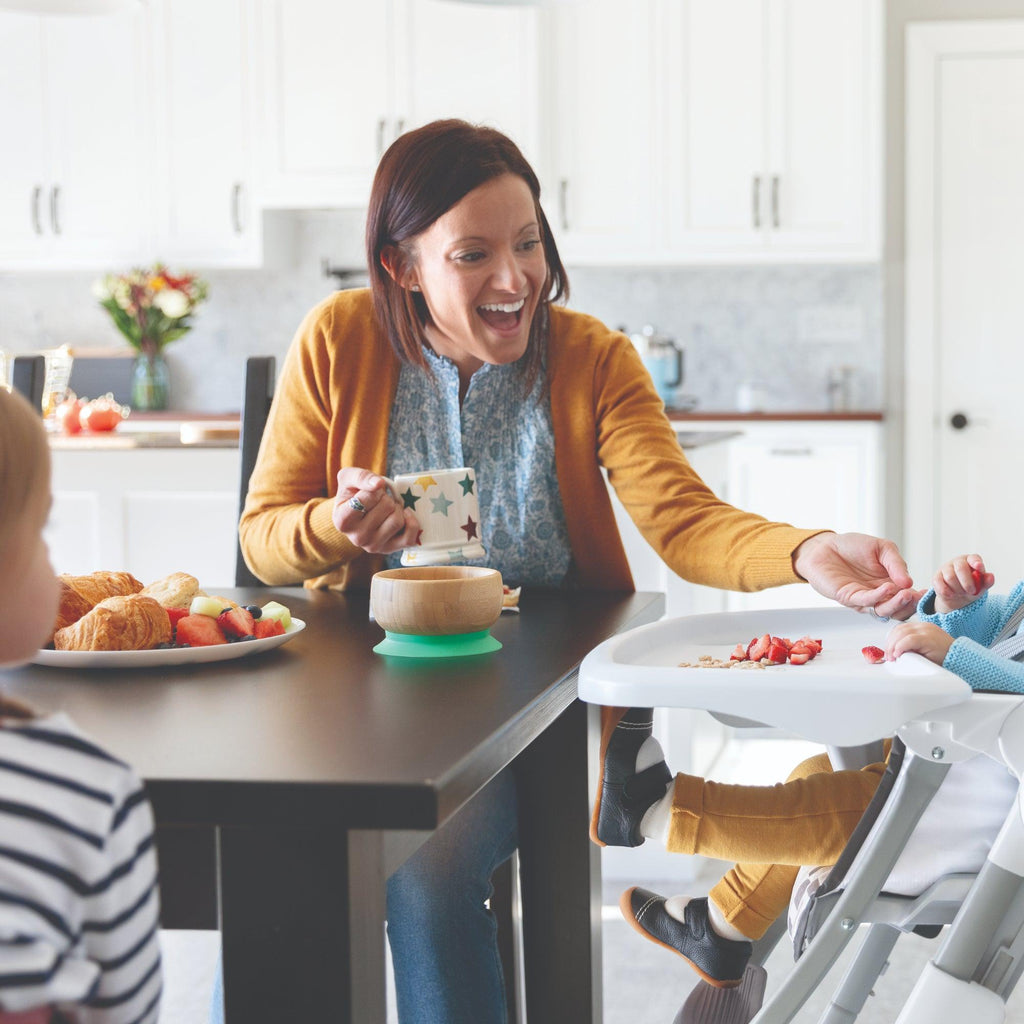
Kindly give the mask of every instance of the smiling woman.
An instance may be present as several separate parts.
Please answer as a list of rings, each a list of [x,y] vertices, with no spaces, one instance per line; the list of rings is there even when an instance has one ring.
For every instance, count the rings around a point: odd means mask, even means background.
[[[366,588],[377,570],[398,566],[401,551],[420,542],[416,514],[389,493],[386,477],[454,466],[474,468],[479,488],[479,533],[487,558],[465,561],[499,570],[504,585],[632,591],[633,584],[602,469],[644,537],[676,574],[691,581],[731,589],[758,589],[809,578],[832,598],[842,589],[850,603],[876,603],[883,615],[902,603],[896,592],[910,584],[895,549],[872,538],[824,538],[735,509],[716,498],[686,461],[657,392],[631,340],[590,317],[555,305],[569,293],[566,275],[541,204],[538,178],[511,139],[492,129],[440,120],[397,138],[380,162],[371,192],[366,238],[371,289],[338,292],[309,312],[284,363],[240,523],[241,550],[256,577],[275,585],[304,581],[308,587]],[[498,1024],[508,1017],[489,899],[491,873],[512,854],[517,842],[516,785],[508,768],[489,783],[388,880],[388,911],[400,1024]],[[884,553],[893,567],[893,578],[879,561]]]

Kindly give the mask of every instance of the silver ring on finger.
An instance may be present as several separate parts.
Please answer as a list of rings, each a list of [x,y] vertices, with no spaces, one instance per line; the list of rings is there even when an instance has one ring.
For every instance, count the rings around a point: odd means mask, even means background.
[[[867,608],[867,612],[875,619],[880,622],[890,622],[890,616],[883,616],[878,614],[874,607]]]
[[[348,500],[350,507],[359,512],[363,517],[367,513],[367,509],[364,504],[360,501],[358,497],[354,496]]]

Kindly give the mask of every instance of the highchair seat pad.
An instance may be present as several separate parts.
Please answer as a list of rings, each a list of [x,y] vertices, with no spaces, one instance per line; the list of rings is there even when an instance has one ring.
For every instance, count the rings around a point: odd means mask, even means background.
[[[954,875],[976,875],[983,865],[994,840],[1013,806],[1019,783],[1005,766],[984,756],[952,765],[900,854],[882,889],[882,893],[915,898],[944,878]],[[796,936],[810,900],[831,870],[830,866],[802,867],[793,888],[788,917],[789,935]]]
[[[894,734],[899,726],[932,710],[969,700],[971,689],[961,678],[913,653],[894,661],[870,665],[861,651],[867,645],[883,647],[888,624],[839,606],[832,608],[777,609],[679,617],[639,627],[607,640],[585,656],[579,675],[579,698],[587,702],[613,706],[682,707],[707,710],[734,722],[777,727],[826,745],[857,746]],[[824,643],[820,655],[802,665],[787,664],[762,668],[680,668],[680,662],[696,663],[705,655],[726,663],[735,647],[765,633],[794,640],[807,634]]]

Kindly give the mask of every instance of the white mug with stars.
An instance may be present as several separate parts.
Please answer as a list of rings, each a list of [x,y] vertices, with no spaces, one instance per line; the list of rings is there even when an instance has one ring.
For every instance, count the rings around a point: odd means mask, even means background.
[[[479,502],[475,472],[472,468],[463,467],[404,474],[386,480],[394,496],[404,507],[412,510],[420,526],[418,543],[403,550],[401,561],[404,566],[442,565],[485,557],[485,550],[481,543]]]

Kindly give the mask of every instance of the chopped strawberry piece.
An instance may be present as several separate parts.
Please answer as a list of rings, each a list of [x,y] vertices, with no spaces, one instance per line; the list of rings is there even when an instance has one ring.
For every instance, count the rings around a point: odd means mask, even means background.
[[[185,607],[186,608],[165,608],[169,618],[173,630],[179,620],[189,614],[189,608]]]
[[[975,593],[980,593],[981,589],[982,589],[983,579],[982,573],[977,568],[972,568],[971,571],[972,581],[975,589]]]
[[[879,663],[884,661],[885,655],[884,651],[876,646],[870,645],[862,648],[862,653],[866,660],[871,663]]]
[[[773,644],[782,644],[787,650],[791,648],[792,642],[790,639],[782,637],[772,636],[771,640]]]
[[[765,657],[771,644],[771,635],[766,633],[763,636],[752,639],[747,648],[747,655],[750,660],[757,661]]]
[[[795,644],[800,644],[815,654],[819,653],[822,649],[822,644],[820,640],[813,639],[809,636],[805,635],[795,642]]]
[[[785,663],[790,653],[788,648],[780,641],[774,637],[765,655],[771,662],[778,664]]]
[[[820,650],[813,641],[809,642],[798,640],[791,646],[790,653],[793,654],[808,655],[812,660]]]
[[[228,609],[221,613],[216,620],[226,636],[236,638],[244,636],[255,636],[255,621],[251,612],[244,608],[236,606]]]
[[[789,661],[791,664],[798,665],[806,663],[813,656],[807,653],[800,653],[792,650],[789,655]]]
[[[176,641],[178,645],[187,645],[193,647],[207,646],[228,643],[217,621],[209,616],[198,614],[190,614],[183,617],[178,621],[176,631]]]
[[[739,642],[730,656],[730,660],[741,661],[747,660],[747,647]]]
[[[263,639],[279,635],[283,635],[286,631],[282,623],[279,619],[266,619],[262,618],[255,622],[255,639]]]

